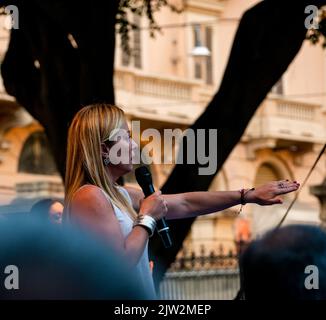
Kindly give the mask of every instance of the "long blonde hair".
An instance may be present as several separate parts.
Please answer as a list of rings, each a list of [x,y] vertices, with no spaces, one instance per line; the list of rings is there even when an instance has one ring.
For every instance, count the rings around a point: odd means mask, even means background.
[[[122,210],[128,213],[133,220],[137,217],[137,214],[125,196],[117,189],[117,185],[108,175],[105,169],[101,153],[101,143],[110,139],[114,129],[119,129],[123,123],[125,116],[123,110],[116,106],[107,104],[94,104],[85,107],[78,111],[74,117],[68,131],[67,156],[66,161],[65,184],[65,212],[66,218],[69,217],[69,206],[72,200],[74,193],[83,185],[87,183],[97,186],[107,193],[113,203]]]

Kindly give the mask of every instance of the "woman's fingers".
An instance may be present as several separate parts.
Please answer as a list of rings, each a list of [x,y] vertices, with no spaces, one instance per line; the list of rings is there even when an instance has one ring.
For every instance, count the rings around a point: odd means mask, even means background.
[[[275,194],[278,195],[284,194],[295,191],[299,188],[300,184],[295,181],[293,182],[287,181],[281,180],[283,181],[278,181],[276,187]]]
[[[262,186],[257,188],[255,193],[256,197],[256,203],[261,205],[265,205],[282,204],[283,200],[278,196],[282,195],[298,190],[300,184],[295,181],[289,181],[287,178],[286,180],[274,181]]]
[[[283,200],[279,197],[272,199],[270,204],[282,204],[283,202]]]
[[[274,185],[281,188],[284,187],[292,185],[301,185],[296,181],[291,181],[287,179],[288,180],[284,180],[274,181]]]

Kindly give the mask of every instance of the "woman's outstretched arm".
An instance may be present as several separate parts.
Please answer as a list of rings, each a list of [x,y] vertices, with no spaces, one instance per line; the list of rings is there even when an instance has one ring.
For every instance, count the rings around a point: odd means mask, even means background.
[[[166,215],[166,219],[179,219],[199,216],[223,210],[236,205],[240,204],[241,195],[239,190],[235,191],[207,191],[191,192],[175,194],[163,194],[162,196],[167,202],[168,211]],[[245,194],[244,199],[246,203],[254,203],[260,205],[270,205],[282,203],[281,195],[295,191],[299,188],[299,184],[296,182],[291,182],[287,180],[270,182],[253,190],[245,190]],[[143,193],[138,189],[126,187],[133,201],[134,206],[137,211],[140,202],[144,197]]]

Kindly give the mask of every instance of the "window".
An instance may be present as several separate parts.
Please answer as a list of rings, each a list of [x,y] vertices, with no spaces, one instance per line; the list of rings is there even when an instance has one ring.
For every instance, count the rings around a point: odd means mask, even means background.
[[[131,39],[132,41],[130,42],[131,48],[131,53],[130,55],[123,51],[122,52],[122,60],[121,62],[123,66],[129,66],[132,62],[135,68],[142,68],[142,60],[141,53],[142,55],[141,46],[141,30],[137,29],[136,29],[132,31]],[[140,16],[135,14],[133,17],[133,24],[139,28],[141,24],[141,20]]]
[[[55,162],[54,161],[48,140],[44,132],[39,131],[31,134],[25,142],[23,147],[19,158],[18,171],[19,172],[38,174],[52,175],[56,175],[58,174]]]
[[[131,56],[123,50],[122,51],[122,62],[121,62],[123,66],[129,66],[131,58]]]
[[[204,46],[210,51],[210,55],[201,59],[195,59],[194,64],[194,77],[197,79],[204,79],[207,84],[213,84],[213,61],[212,52],[213,30],[211,26],[203,27],[196,24],[193,29],[194,46]]]
[[[141,32],[139,29],[135,29],[137,30],[134,30],[133,45],[134,67],[139,68],[143,67],[142,66],[141,59]],[[140,16],[136,15],[134,17],[134,24],[139,27],[140,27]]]
[[[279,94],[279,95],[283,95],[284,93],[283,82],[283,78],[280,78],[277,82],[273,87],[272,89],[272,93]]]
[[[196,61],[195,64],[195,78],[197,79],[201,79],[202,77],[202,67],[201,63]]]
[[[205,30],[206,41],[205,42],[207,47],[211,53],[211,55],[206,58],[206,83],[209,84],[213,84],[213,79],[212,60],[212,28],[210,27],[206,27]]]
[[[194,71],[194,75],[196,79],[201,79],[202,77],[202,65],[201,61],[199,61],[195,59]],[[200,45],[201,41],[200,42],[201,32],[200,27],[201,26],[197,25],[193,27],[194,39],[194,46],[196,46]]]
[[[273,181],[280,180],[280,175],[272,165],[267,163],[263,163],[259,168],[256,175],[255,181],[255,185],[258,186],[262,185],[268,182]]]

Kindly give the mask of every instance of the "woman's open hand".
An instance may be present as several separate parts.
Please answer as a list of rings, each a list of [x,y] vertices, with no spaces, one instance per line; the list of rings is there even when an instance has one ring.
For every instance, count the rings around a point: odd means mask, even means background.
[[[288,180],[283,180],[279,181],[273,181],[265,184],[253,190],[248,192],[245,196],[245,201],[249,203],[254,203],[265,206],[266,205],[280,204],[284,202],[280,196],[297,190],[299,188],[300,184],[295,181],[292,182]]]

